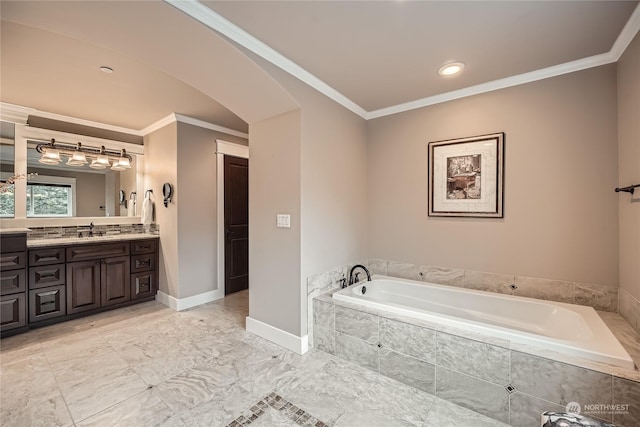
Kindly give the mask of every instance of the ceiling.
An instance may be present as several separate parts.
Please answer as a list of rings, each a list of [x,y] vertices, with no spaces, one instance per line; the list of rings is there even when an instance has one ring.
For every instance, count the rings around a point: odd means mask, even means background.
[[[72,7],[66,2],[14,2],[2,0],[0,100],[58,114],[139,130],[174,112],[247,133],[247,124],[228,109],[198,90],[164,72],[137,60],[131,49],[110,50],[83,40],[82,33],[106,39],[105,28],[113,28],[112,39],[138,45],[140,49],[153,49],[154,40],[146,39],[150,26],[163,24],[163,31],[186,31],[184,25],[200,26],[196,20],[184,23],[185,16],[178,8],[195,7],[194,17],[242,46],[283,68],[362,116],[370,118],[399,111],[398,105],[424,106],[424,99],[447,100],[447,95],[487,85],[527,73],[539,73],[540,69],[576,70],[561,64],[579,62],[591,65],[616,61],[606,54],[612,51],[627,22],[631,22],[631,38],[637,31],[638,1],[514,1],[510,2],[406,1],[206,1],[199,3],[166,0],[177,8],[172,8],[161,2],[81,2]],[[459,76],[441,78],[436,71],[444,63],[453,60],[463,61],[467,66]],[[106,8],[119,9],[118,16],[123,17],[125,6],[131,11],[132,19],[110,20],[104,18]],[[206,51],[184,48],[194,64]],[[101,73],[97,68],[106,64],[116,71],[112,74]],[[129,25],[138,11],[149,18]],[[68,22],[79,24],[71,30]]]

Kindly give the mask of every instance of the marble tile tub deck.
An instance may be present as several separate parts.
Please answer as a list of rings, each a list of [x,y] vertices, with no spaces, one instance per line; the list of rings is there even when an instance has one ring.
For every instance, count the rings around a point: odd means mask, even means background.
[[[362,367],[316,349],[300,356],[245,331],[245,318],[248,312],[248,293],[242,292],[218,301],[178,313],[156,302],[143,303],[35,330],[0,340],[0,426],[233,426],[244,425],[267,426],[364,426],[481,427],[500,426],[504,424]]]
[[[627,369],[560,354],[539,348],[525,346],[502,339],[478,334],[396,314],[386,311],[334,300],[329,292],[313,299],[314,347],[365,367],[372,371],[397,380],[412,387],[511,425],[526,427],[539,425],[540,414],[546,410],[563,411],[572,401],[583,405],[585,414],[616,423],[620,427],[640,427],[640,372],[637,368],[640,364],[640,337],[628,323],[617,314],[608,312],[598,312],[601,317],[628,351],[636,363],[636,369]],[[603,409],[607,405],[623,405],[618,409]]]

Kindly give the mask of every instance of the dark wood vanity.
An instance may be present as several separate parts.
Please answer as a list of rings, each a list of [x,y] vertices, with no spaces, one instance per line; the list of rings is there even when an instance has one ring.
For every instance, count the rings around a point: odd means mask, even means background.
[[[0,259],[2,293],[0,311],[1,315],[0,330],[3,337],[33,328],[67,320],[111,309],[154,299],[158,286],[158,238],[146,236],[140,239],[112,240],[101,242],[88,239],[80,244],[56,245],[55,241],[50,245],[27,248],[26,233],[4,234],[0,237],[1,254]]]

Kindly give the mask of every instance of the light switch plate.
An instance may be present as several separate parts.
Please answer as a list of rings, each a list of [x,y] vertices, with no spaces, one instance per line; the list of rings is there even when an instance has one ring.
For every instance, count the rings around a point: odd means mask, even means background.
[[[288,214],[277,214],[277,227],[284,228],[290,228],[290,215]]]

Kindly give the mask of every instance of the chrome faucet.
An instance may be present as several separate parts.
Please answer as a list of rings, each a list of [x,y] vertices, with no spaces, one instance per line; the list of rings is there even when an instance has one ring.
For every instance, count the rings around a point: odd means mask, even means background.
[[[356,273],[354,276],[354,272],[357,268],[361,268],[366,273],[367,277],[367,281],[371,281],[371,276],[369,270],[363,265],[357,264],[352,267],[350,271],[349,276],[348,284],[349,286],[353,284],[358,282],[358,277],[360,273]]]

